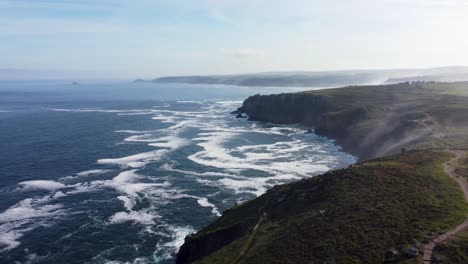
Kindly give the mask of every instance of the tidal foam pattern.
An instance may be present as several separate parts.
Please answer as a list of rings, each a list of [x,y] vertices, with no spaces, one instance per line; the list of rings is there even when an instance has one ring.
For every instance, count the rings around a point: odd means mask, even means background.
[[[148,109],[106,109],[94,108],[72,109],[48,109],[52,111],[81,114],[94,113],[114,115],[130,118],[143,116],[159,125],[154,129],[121,129],[114,132],[123,138],[116,146],[124,148],[127,144],[145,147],[145,151],[124,156],[103,157],[97,160],[95,165],[91,164],[89,169],[72,175],[66,175],[56,180],[33,180],[20,182],[14,192],[31,195],[0,213],[0,251],[9,251],[21,245],[21,239],[25,234],[38,228],[52,226],[71,214],[77,214],[80,209],[67,206],[67,198],[87,193],[90,204],[94,197],[103,192],[112,194],[116,209],[105,217],[93,215],[93,210],[88,210],[88,217],[97,221],[103,228],[129,224],[139,229],[142,236],[154,236],[156,249],[151,256],[143,255],[134,259],[139,263],[162,262],[172,259],[185,237],[196,229],[190,218],[177,217],[183,215],[204,217],[203,224],[198,223],[197,229],[220,215],[223,210],[232,206],[235,202],[253,198],[264,193],[272,186],[311,176],[354,163],[355,158],[343,152],[331,141],[313,134],[304,134],[305,129],[297,126],[282,126],[252,122],[234,118],[229,113],[242,103],[237,101],[179,101]],[[112,256],[108,256],[111,248],[95,256],[94,262],[113,261]],[[88,224],[68,236],[86,229]]]

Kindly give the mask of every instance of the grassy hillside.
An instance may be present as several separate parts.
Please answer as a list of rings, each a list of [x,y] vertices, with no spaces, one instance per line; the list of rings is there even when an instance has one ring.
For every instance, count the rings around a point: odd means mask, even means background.
[[[468,229],[455,236],[456,237],[440,244],[435,247],[431,263],[438,264],[464,264],[468,263]],[[464,156],[466,158],[460,159],[455,170],[456,174],[463,177],[468,178],[468,156]]]
[[[258,198],[224,212],[223,216],[209,226],[187,238],[178,255],[177,263],[195,262],[201,263],[381,263],[385,261],[387,251],[394,249],[402,253],[404,249],[423,241],[435,233],[444,231],[463,221],[468,213],[468,207],[464,200],[462,191],[455,181],[447,176],[443,170],[443,163],[452,158],[451,154],[441,151],[416,151],[408,153],[377,159],[355,165],[350,168],[326,173],[324,175],[281,186],[277,186]],[[399,263],[414,263],[417,259],[398,258]]]
[[[464,264],[468,263],[468,229],[462,233],[458,235],[453,239],[445,243],[439,245],[435,248],[431,262],[435,264]]]
[[[249,115],[250,120],[263,121],[278,123],[298,123],[315,128],[316,133],[335,139],[345,150],[358,156],[363,160],[400,152],[402,148],[411,149],[434,149],[457,148],[468,149],[468,95],[468,82],[462,83],[409,83],[380,86],[358,86],[296,93],[273,95],[257,95],[246,99],[239,111]]]

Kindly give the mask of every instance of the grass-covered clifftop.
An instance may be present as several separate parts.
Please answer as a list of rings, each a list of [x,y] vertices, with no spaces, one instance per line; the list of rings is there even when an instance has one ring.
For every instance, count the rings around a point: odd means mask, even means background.
[[[274,188],[258,198],[224,212],[222,217],[209,226],[187,238],[178,255],[177,263],[373,263],[383,263],[386,258],[402,263],[414,263],[418,258],[407,259],[401,255],[405,250],[413,245],[417,247],[433,234],[449,229],[464,220],[468,212],[468,208],[459,185],[443,171],[443,163],[451,159],[453,154],[442,151],[415,151],[406,154],[391,156],[357,164],[347,169],[329,172],[323,175]]]
[[[420,82],[378,86],[355,86],[333,89],[274,95],[255,95],[245,100],[239,111],[248,114],[250,120],[278,123],[298,123],[315,128],[315,133],[335,139],[344,150],[354,154],[363,159],[368,159],[400,152],[402,148],[415,149],[468,148],[468,82],[450,83],[424,83]]]

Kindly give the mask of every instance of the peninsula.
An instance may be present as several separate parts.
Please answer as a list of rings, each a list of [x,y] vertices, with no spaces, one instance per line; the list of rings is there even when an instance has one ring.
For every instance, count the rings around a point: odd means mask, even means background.
[[[228,75],[209,75],[203,76],[199,75],[191,76],[168,76],[156,78],[151,81],[157,83],[177,83],[200,84],[214,84],[244,86],[261,86],[284,87],[336,87],[349,85],[388,84],[394,84],[409,81],[437,81],[441,82],[452,81],[468,81],[468,67],[458,66],[446,67],[419,69],[398,69],[376,70],[353,70],[331,71],[286,71]]]
[[[359,157],[361,161],[350,168],[329,172],[319,176],[272,188],[260,197],[225,211],[222,216],[213,223],[195,234],[188,236],[177,257],[177,263],[421,263],[466,263],[468,255],[468,230],[466,232],[468,207],[465,197],[468,192],[466,183],[468,160],[465,152],[468,148],[468,83],[405,82],[400,84],[377,86],[351,86],[342,88],[296,93],[273,95],[256,95],[248,98],[234,113],[248,115],[249,120],[287,124],[300,124],[314,129],[316,133],[333,139],[347,151]]]

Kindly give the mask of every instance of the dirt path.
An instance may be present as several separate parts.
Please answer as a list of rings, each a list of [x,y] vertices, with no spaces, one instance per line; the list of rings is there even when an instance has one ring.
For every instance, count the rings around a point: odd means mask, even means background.
[[[466,228],[468,228],[468,219],[461,224],[449,231],[440,235],[432,240],[424,246],[424,250],[423,263],[428,264],[431,260],[433,250],[436,245],[446,240],[460,232]],[[465,153],[462,151],[454,150],[456,151],[450,151],[455,154],[454,158],[444,164],[444,171],[451,177],[457,180],[457,181],[462,188],[464,193],[465,200],[468,202],[468,183],[463,177],[459,176],[455,173],[455,168],[457,163],[459,159],[463,158]]]
[[[259,220],[255,226],[254,227],[251,234],[248,239],[245,249],[241,252],[239,256],[233,263],[235,264],[239,263],[242,258],[244,257],[251,247],[255,236],[258,228],[262,221],[263,221],[265,214],[262,214]]]

